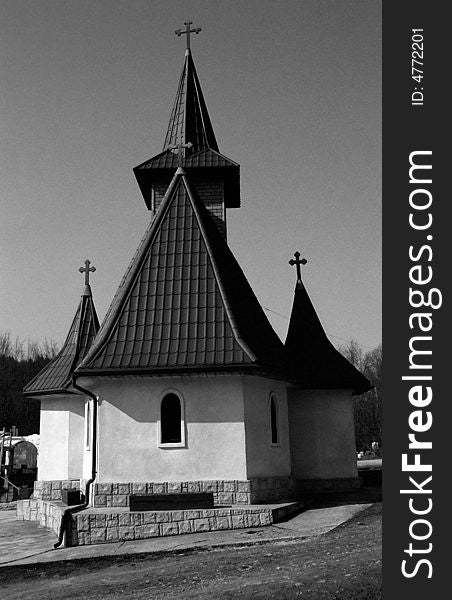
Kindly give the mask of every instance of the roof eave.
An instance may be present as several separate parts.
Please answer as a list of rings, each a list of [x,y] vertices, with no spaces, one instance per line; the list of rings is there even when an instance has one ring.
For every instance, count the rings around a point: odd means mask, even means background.
[[[23,391],[22,394],[25,397],[32,397],[41,398],[42,396],[57,395],[80,395],[79,392],[69,389],[69,384],[67,388],[57,388],[48,390],[28,391]]]
[[[185,375],[225,373],[244,374],[250,374],[287,381],[287,377],[281,370],[276,367],[265,367],[255,362],[250,364],[219,365],[205,366],[195,366],[191,367],[187,366],[138,368],[98,369],[92,368],[77,369],[74,373],[76,377],[117,377],[127,375],[154,377],[161,375]]]

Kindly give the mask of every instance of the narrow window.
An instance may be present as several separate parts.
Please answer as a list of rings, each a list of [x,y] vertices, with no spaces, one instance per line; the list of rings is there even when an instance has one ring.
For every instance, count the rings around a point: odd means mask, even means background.
[[[161,417],[160,421],[161,425],[161,444],[176,444],[182,442],[181,431],[182,418],[181,409],[181,402],[177,394],[169,393],[163,399],[161,403]]]
[[[271,395],[270,404],[270,410],[271,432],[271,440],[272,444],[279,444],[278,418],[278,409],[277,404],[275,398]]]
[[[90,402],[88,399],[85,404],[85,448],[90,451],[91,441],[91,407]]]

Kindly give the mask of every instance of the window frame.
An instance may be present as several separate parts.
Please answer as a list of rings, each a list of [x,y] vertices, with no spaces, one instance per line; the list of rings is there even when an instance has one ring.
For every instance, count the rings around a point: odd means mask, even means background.
[[[186,448],[186,441],[185,410],[185,403],[183,395],[177,389],[167,389],[160,394],[158,419],[157,423],[158,443],[158,447],[163,449],[176,448]],[[174,395],[179,399],[181,416],[180,421],[181,442],[162,442],[162,422],[161,418],[162,414],[162,405],[164,398],[169,395]]]

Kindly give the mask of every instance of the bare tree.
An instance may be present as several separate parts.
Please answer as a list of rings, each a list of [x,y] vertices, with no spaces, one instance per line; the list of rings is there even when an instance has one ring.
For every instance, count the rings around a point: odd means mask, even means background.
[[[35,341],[28,340],[26,348],[24,342],[16,338],[13,342],[10,331],[0,332],[0,428],[5,427],[9,428],[13,425],[18,426],[21,434],[35,433],[39,431],[39,401],[23,397],[22,392],[23,387],[57,354],[58,348],[55,342],[46,340],[41,344]]]
[[[367,352],[364,352],[357,342],[353,340],[345,346],[341,346],[339,349],[348,360],[369,379],[370,383],[374,386],[372,390],[360,396],[355,397],[354,407],[355,431],[357,450],[369,450],[373,441],[377,441],[381,447],[382,437],[382,349],[381,344],[374,349]]]

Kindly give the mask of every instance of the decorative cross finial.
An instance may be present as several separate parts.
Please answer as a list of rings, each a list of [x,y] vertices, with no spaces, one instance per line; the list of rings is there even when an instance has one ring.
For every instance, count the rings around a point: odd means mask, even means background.
[[[179,28],[181,29],[175,30],[175,34],[180,37],[182,34],[186,34],[187,38],[187,42],[186,40],[187,46],[186,45],[188,51],[190,48],[190,33],[194,33],[198,35],[201,30],[199,27],[191,29],[190,26],[194,23],[191,21],[186,21],[188,22],[184,22],[185,28],[185,29]]]
[[[294,254],[295,258],[290,260],[289,263],[291,266],[296,265],[297,273],[297,281],[301,281],[301,269],[300,265],[305,265],[308,261],[304,258],[303,257],[300,261],[300,252],[296,251]]]
[[[78,272],[85,273],[85,285],[89,285],[89,273],[92,272],[96,271],[96,267],[90,267],[91,261],[87,259],[86,261],[85,259],[85,267],[80,267]]]
[[[181,141],[177,144],[169,147],[169,150],[173,150],[171,151],[177,150],[178,158],[178,166],[181,167],[183,162],[184,156],[184,149],[186,148],[190,148],[194,145],[190,142],[184,144]]]

